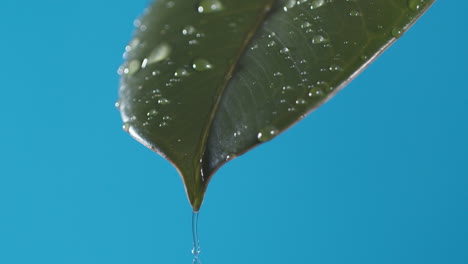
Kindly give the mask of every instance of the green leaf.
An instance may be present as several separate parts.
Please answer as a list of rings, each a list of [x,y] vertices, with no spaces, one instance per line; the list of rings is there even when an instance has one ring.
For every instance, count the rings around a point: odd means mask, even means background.
[[[432,4],[433,0],[204,0],[197,3],[187,0],[160,0],[155,2],[135,24],[137,28],[134,38],[126,48],[126,61],[119,70],[122,75],[119,105],[126,130],[137,140],[163,156],[174,164],[182,176],[191,205],[195,211],[199,210],[208,184],[216,170],[226,162],[256,146],[273,138],[329,99],[360,72],[410,26]]]

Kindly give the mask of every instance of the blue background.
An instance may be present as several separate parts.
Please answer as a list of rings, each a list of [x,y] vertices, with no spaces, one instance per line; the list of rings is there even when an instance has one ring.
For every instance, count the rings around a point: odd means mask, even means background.
[[[200,215],[200,230],[203,264],[256,263],[373,263],[439,263],[468,264],[468,87],[467,18],[468,2],[439,0],[417,24],[351,84],[328,103],[278,138],[227,164],[213,179]],[[0,263],[15,264],[191,263],[191,212],[179,176],[169,163],[135,141],[122,131],[120,116],[114,107],[118,84],[117,68],[122,61],[121,55],[133,29],[132,22],[147,5],[147,0],[115,1],[2,0],[0,7],[1,92],[0,173]],[[249,181],[238,181],[237,176],[249,177]]]

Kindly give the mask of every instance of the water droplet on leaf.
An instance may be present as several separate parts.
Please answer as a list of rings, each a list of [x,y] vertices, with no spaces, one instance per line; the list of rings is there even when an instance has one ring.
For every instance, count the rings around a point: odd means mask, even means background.
[[[115,103],[115,107],[118,109],[120,109],[121,103],[121,99],[119,98]]]
[[[198,6],[198,9],[197,9],[199,13],[208,13],[220,11],[224,9],[223,5],[222,5],[221,1],[217,0],[201,0]]]
[[[311,3],[311,4],[310,8],[313,9],[319,8],[320,7],[324,5],[325,4],[325,0],[313,0]]]
[[[279,132],[279,130],[274,127],[270,126],[268,126],[260,131],[257,135],[257,139],[261,142],[265,142],[270,140],[274,138]]]
[[[158,100],[158,104],[165,105],[169,104],[171,102],[169,100],[165,98],[162,98]]]
[[[359,11],[355,10],[352,10],[349,15],[355,17],[360,16],[360,15]]]
[[[170,45],[166,43],[161,43],[153,49],[153,50],[150,54],[147,59],[147,63],[145,64],[151,64],[159,62],[164,60],[169,57],[170,53],[171,53],[172,49]]]
[[[325,42],[325,38],[321,35],[315,35],[312,39],[312,44],[320,44],[324,42]]]
[[[190,72],[186,69],[182,67],[180,68],[178,68],[174,74],[175,77],[182,77],[189,76],[190,74]]]
[[[213,65],[208,61],[204,59],[197,59],[193,61],[192,68],[200,72],[209,70],[213,68]]]
[[[408,6],[410,10],[414,11],[418,11],[422,6],[425,3],[421,0],[409,0],[408,2]]]
[[[286,4],[284,5],[283,10],[287,12],[289,8],[290,9],[293,8],[296,4],[296,0],[287,0]]]
[[[182,30],[182,34],[185,35],[192,35],[196,33],[196,31],[195,27],[188,25],[190,26],[185,26]]]
[[[128,133],[130,129],[131,125],[130,122],[125,122],[122,127],[123,130]]]
[[[398,28],[393,28],[391,34],[392,32],[392,36],[396,38],[397,38],[401,37],[403,33],[402,29]]]
[[[141,67],[141,65],[140,61],[136,60],[133,60],[129,62],[128,65],[124,70],[124,74],[131,76],[132,75],[139,71]]]
[[[155,116],[158,114],[158,111],[155,109],[151,110],[147,113],[147,115],[148,117]]]

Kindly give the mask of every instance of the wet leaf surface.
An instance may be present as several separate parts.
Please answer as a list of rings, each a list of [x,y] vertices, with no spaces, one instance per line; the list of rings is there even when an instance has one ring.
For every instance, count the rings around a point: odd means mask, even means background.
[[[434,1],[430,0],[255,0],[202,0],[198,2],[183,0],[157,0],[140,19],[135,21],[136,30],[135,37],[126,48],[125,62],[119,70],[121,76],[120,98],[118,104],[124,123],[124,127],[134,138],[163,156],[174,164],[182,176],[190,202],[195,211],[199,211],[209,181],[218,168],[228,161],[257,145],[270,140],[325,102],[341,89],[394,41],[401,36]],[[238,180],[248,180],[248,175],[241,175]]]

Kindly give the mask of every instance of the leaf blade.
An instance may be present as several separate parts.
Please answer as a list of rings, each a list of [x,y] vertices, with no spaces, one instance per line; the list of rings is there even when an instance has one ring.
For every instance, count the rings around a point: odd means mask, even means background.
[[[380,0],[330,1],[275,1],[269,0],[249,1],[205,0],[197,7],[186,1],[160,1],[155,2],[152,9],[144,17],[129,52],[120,90],[122,117],[133,137],[164,156],[177,167],[184,181],[189,199],[195,211],[200,208],[207,185],[215,171],[227,161],[272,138],[325,102],[343,87],[371,61],[395,40],[395,36],[406,30],[429,6],[433,1]],[[205,12],[198,13],[201,5]],[[181,19],[177,14],[184,14]]]

